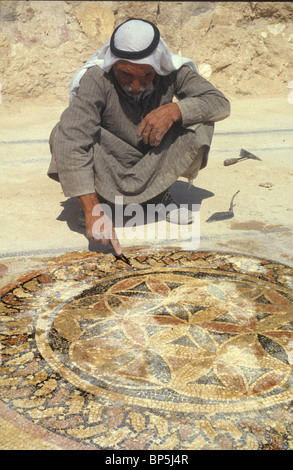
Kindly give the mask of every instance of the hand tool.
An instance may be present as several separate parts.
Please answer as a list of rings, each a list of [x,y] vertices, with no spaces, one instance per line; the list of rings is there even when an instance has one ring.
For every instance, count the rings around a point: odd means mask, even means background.
[[[215,213],[206,220],[207,223],[233,218],[234,216],[233,208],[234,206],[234,199],[236,195],[241,191],[239,189],[234,195],[231,200],[229,211],[225,212],[217,212]]]
[[[119,255],[115,254],[114,255],[117,261],[120,260],[124,262],[130,266],[133,267],[133,266],[129,259],[123,254]]]
[[[246,149],[241,149],[240,153],[240,157],[236,158],[232,158],[224,160],[224,166],[228,166],[236,163],[243,160],[248,159],[252,159],[261,161],[261,159],[253,154],[245,150]]]

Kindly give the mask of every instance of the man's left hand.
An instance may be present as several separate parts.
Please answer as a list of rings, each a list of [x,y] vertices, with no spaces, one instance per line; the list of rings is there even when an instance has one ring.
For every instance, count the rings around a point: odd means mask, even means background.
[[[161,142],[164,136],[171,127],[173,123],[181,120],[181,112],[178,106],[174,103],[169,103],[150,112],[142,121],[138,129],[137,135],[139,139],[142,137],[144,143],[153,146],[158,146]]]

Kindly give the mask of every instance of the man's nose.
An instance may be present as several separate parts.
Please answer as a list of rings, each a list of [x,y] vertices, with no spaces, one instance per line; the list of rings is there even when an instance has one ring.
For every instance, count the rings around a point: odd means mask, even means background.
[[[130,86],[131,86],[133,90],[139,90],[141,86],[141,84],[139,80],[137,79],[133,79],[131,83],[130,82]]]

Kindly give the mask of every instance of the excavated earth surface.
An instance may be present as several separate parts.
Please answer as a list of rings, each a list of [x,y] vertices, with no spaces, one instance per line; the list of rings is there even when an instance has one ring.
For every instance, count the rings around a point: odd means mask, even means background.
[[[1,22],[0,53],[6,77],[1,78],[0,148],[2,204],[1,208],[0,259],[1,310],[0,317],[0,449],[91,449],[126,450],[258,449],[263,450],[292,449],[293,311],[293,227],[292,152],[293,148],[292,49],[292,2],[238,2],[187,2],[174,2],[171,9],[167,2],[128,2],[128,11],[118,2],[4,2],[0,3]],[[223,91],[231,101],[232,113],[227,120],[217,123],[208,165],[190,186],[182,178],[171,189],[179,203],[188,204],[194,212],[195,220],[192,226],[179,229],[163,222],[141,224],[134,229],[119,224],[116,228],[124,253],[131,259],[132,266],[116,260],[112,254],[88,242],[77,220],[79,208],[75,198],[65,198],[58,183],[49,180],[46,174],[50,158],[48,136],[67,104],[69,77],[107,39],[112,28],[130,13],[134,15],[155,20],[172,49],[194,59],[201,73]],[[228,211],[232,197],[239,191],[234,201],[234,218],[208,223],[207,219],[215,213]],[[255,154],[260,160],[249,159],[230,166],[222,165],[225,159],[239,156],[241,148]]]

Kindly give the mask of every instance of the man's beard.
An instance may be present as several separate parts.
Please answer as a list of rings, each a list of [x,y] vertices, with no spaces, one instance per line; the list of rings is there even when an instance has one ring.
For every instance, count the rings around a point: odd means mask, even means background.
[[[144,86],[142,86],[138,89],[134,90],[129,84],[121,85],[122,89],[130,96],[135,97],[133,96],[137,97],[139,96],[146,91],[148,91],[152,89],[152,82],[151,84]]]

